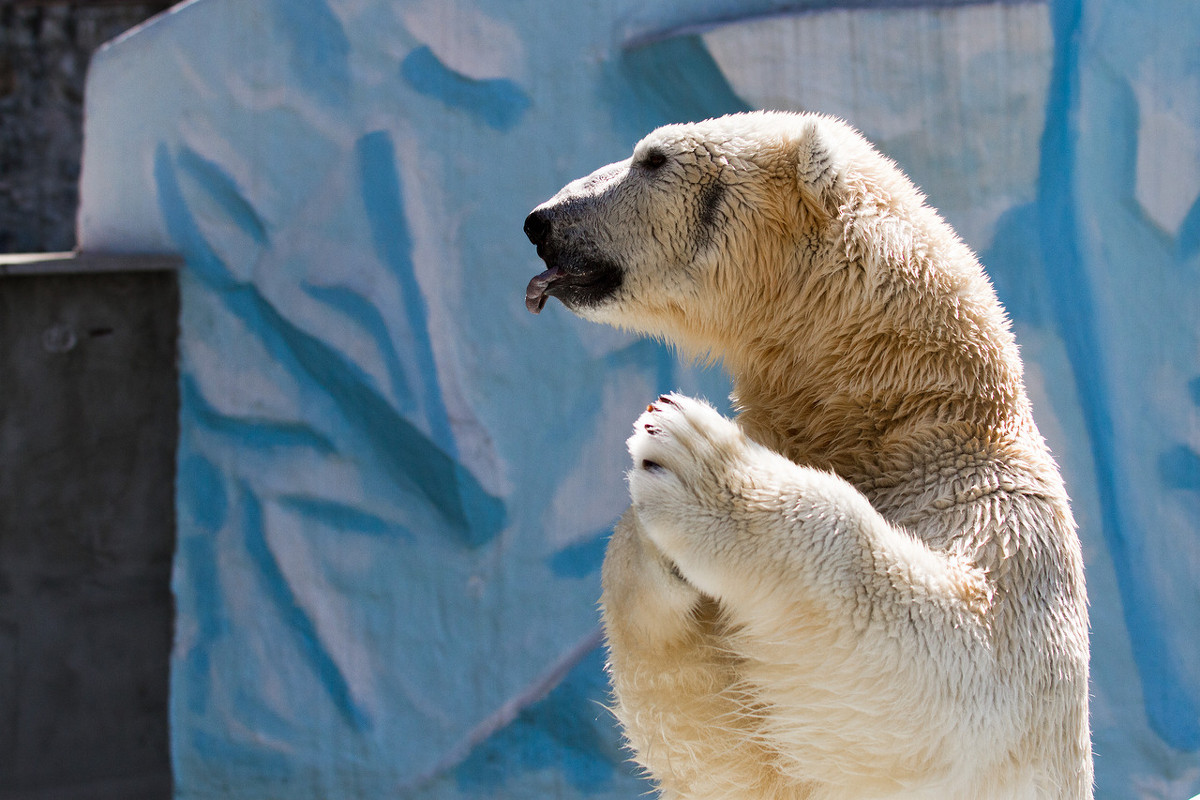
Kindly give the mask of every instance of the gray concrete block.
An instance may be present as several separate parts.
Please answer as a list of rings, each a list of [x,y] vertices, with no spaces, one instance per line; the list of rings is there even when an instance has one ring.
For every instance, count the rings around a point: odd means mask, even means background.
[[[169,272],[0,277],[0,798],[168,798],[171,792],[167,721],[168,675],[173,609],[169,585],[174,538],[174,465],[178,405],[175,367],[178,306],[176,276]]]

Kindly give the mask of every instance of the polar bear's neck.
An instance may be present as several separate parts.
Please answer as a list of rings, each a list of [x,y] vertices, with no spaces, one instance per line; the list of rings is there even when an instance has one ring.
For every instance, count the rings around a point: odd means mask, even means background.
[[[968,259],[957,281],[934,283],[892,280],[888,286],[846,282],[834,288],[796,285],[794,297],[781,296],[772,313],[744,314],[736,340],[723,343],[724,361],[733,378],[735,400],[741,411],[740,422],[752,437],[798,462],[831,469],[846,477],[879,474],[891,455],[928,436],[962,435],[992,440],[1014,436],[1030,422],[1019,356],[999,303],[970,252],[962,245],[959,258]]]

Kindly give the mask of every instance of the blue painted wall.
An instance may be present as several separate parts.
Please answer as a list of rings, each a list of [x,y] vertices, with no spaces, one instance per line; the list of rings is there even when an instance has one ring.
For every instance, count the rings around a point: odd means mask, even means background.
[[[173,759],[179,797],[633,797],[644,791],[602,706],[607,692],[595,605],[604,537],[625,503],[623,438],[643,403],[667,388],[722,399],[728,388],[722,376],[681,365],[662,347],[576,321],[554,303],[537,319],[525,313],[520,292],[539,267],[520,231],[525,212],[570,179],[617,158],[654,125],[752,107],[755,90],[716,38],[749,24],[754,37],[844,4],[829,2],[553,2],[325,0],[195,0],[99,53],[89,80],[79,241],[88,250],[171,250],[183,253],[176,636],[171,697]],[[1015,320],[1041,425],[1068,474],[1087,554],[1093,610],[1095,722],[1099,797],[1188,797],[1200,790],[1200,349],[1200,12],[1190,0],[1056,0],[1045,7],[1047,57],[1029,185],[986,219],[976,244]],[[897,138],[895,153],[952,218],[975,219],[946,187],[969,185],[973,174],[921,156],[945,148],[936,125]],[[922,30],[953,31],[950,13],[966,3],[880,3],[890,15],[925,14]],[[899,108],[939,104],[943,89],[921,82],[890,98]],[[967,90],[955,101],[1001,128],[1012,118]],[[964,70],[1003,61],[981,31]],[[998,3],[998,20],[1035,4]]]

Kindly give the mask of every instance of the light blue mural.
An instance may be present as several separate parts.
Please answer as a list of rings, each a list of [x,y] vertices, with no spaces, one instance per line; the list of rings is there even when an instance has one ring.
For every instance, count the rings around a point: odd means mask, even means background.
[[[1094,721],[1099,798],[1182,798],[1200,792],[1200,55],[1200,12],[1190,0],[902,1],[670,0],[562,3],[532,0],[193,0],[98,53],[89,78],[79,239],[85,250],[183,253],[175,641],[170,730],[179,798],[636,798],[648,789],[627,762],[609,715],[596,603],[604,540],[626,502],[624,437],[647,400],[671,388],[721,401],[729,389],[723,376],[681,364],[661,346],[578,321],[554,303],[538,318],[525,312],[521,292],[540,267],[520,230],[525,213],[567,181],[622,156],[653,126],[764,105],[844,114],[899,161],[981,254],[1016,324],[1040,425],[1065,469],[1084,541],[1093,611]]]

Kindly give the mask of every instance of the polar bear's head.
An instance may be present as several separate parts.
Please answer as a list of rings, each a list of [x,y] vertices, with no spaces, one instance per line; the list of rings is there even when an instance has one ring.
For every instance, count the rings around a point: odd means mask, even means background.
[[[835,188],[841,179],[839,162],[849,148],[871,150],[849,126],[822,116],[759,112],[658,128],[637,144],[631,157],[572,182],[528,215],[524,230],[548,268],[528,283],[527,308],[537,314],[551,296],[582,317],[680,341],[696,337],[704,316],[723,314],[720,326],[728,328],[730,314],[748,314],[745,294],[769,292],[780,277],[769,273],[796,266],[796,253],[804,251],[819,224],[836,214]],[[727,308],[718,308],[714,298],[721,298]],[[712,344],[698,341],[701,350]]]

